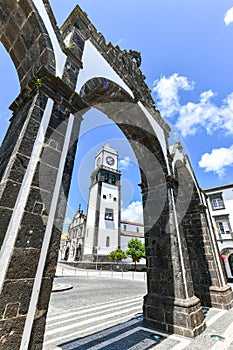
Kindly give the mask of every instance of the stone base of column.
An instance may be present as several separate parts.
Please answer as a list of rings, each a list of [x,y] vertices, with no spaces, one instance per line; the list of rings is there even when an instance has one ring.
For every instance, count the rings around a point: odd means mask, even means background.
[[[170,333],[173,333],[181,335],[185,337],[193,338],[199,335],[205,330],[206,326],[204,321],[204,317],[200,301],[197,297],[193,297],[188,299],[177,299],[173,298],[165,297],[151,293],[152,294],[147,294],[144,298],[143,314],[144,318],[143,323],[146,327]]]
[[[212,307],[229,310],[230,309],[233,307],[233,292],[230,286],[228,285],[223,286],[225,287],[221,287],[211,286],[210,289],[210,297],[211,307]]]

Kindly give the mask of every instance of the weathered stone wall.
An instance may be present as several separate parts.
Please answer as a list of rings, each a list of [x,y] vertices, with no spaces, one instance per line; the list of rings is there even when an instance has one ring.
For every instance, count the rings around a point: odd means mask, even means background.
[[[4,230],[11,228],[15,235],[15,243],[12,250],[4,281],[0,306],[3,328],[6,339],[6,349],[18,349],[22,335],[16,331],[11,337],[7,333],[7,329],[17,329],[19,322],[23,326],[27,315],[37,273],[42,247],[44,243],[46,229],[49,223],[52,202],[59,169],[60,159],[66,133],[68,113],[64,107],[63,113],[55,106],[44,138],[42,150],[38,159],[31,185],[25,183],[25,186],[30,186],[19,226],[13,218],[17,214],[19,202],[15,207],[15,202],[19,197],[20,185],[24,179],[30,158],[31,150],[40,125],[41,114],[34,113],[34,108],[30,108],[31,112],[28,116],[28,128],[24,128],[24,133],[17,141],[17,152],[12,156],[10,165],[4,176],[5,180],[2,184],[2,193],[0,205],[1,216],[5,219],[1,226],[1,242],[4,238]],[[52,232],[44,269],[40,295],[38,299],[33,329],[33,334],[40,334],[39,338],[42,345],[41,332],[44,326],[52,283],[54,277],[61,232],[65,212],[67,195],[70,183],[80,121],[76,119],[78,124],[74,130],[68,157],[62,183],[59,187],[60,194]],[[45,102],[46,98],[45,94],[39,93],[36,100]],[[38,340],[30,340],[36,342],[37,346],[28,347],[33,349],[38,347]],[[34,105],[37,109],[38,105],[33,101]],[[8,224],[11,218],[12,223]]]
[[[61,27],[62,35],[64,39],[69,35],[71,35],[70,41],[73,45],[72,52],[74,52],[75,56],[81,59],[81,51],[84,40],[91,40],[91,41],[106,60],[117,72],[132,90],[136,100],[141,100],[147,107],[152,107],[154,104],[150,91],[144,80],[146,78],[142,73],[133,59],[133,54],[125,50],[122,51],[118,46],[115,46],[111,43],[106,43],[104,36],[99,32],[97,30],[88,18],[86,13],[84,13],[78,5],[75,8],[69,17]]]
[[[27,328],[29,332],[29,344],[25,346],[31,349],[42,349],[43,335],[48,304],[57,261],[58,250],[73,166],[80,125],[82,118],[78,111],[87,107],[73,92],[79,69],[77,62],[71,63],[71,58],[67,58],[64,81],[54,77],[55,62],[49,38],[42,22],[32,3],[8,1],[1,8],[1,15],[9,14],[6,21],[1,21],[1,40],[11,56],[18,72],[21,88],[21,93],[11,107],[13,111],[10,127],[2,144],[0,158],[0,173],[1,177],[0,192],[0,212],[1,218],[0,239],[2,250],[9,253],[8,262],[3,255],[3,261],[1,273],[1,299],[0,306],[1,330],[0,334],[1,344],[4,349],[19,349],[30,313],[32,313],[33,326]],[[58,175],[69,119],[70,113],[76,114],[71,133],[65,167],[62,175],[61,182],[57,184]],[[51,225],[51,235],[41,268],[39,269],[46,233]],[[51,204],[54,197],[55,185],[58,193],[55,213],[51,221]],[[35,294],[35,286],[38,282],[39,293],[35,306],[35,316],[33,316],[33,309],[30,304]],[[38,146],[38,139],[41,139],[41,148],[35,157],[35,150]],[[50,98],[51,112],[44,112]],[[34,165],[30,164],[34,152]],[[47,124],[43,120],[47,118]]]
[[[50,40],[45,30],[44,24],[41,20],[38,12],[31,1],[23,0],[18,1],[12,0],[7,1],[1,0],[0,3],[0,40],[3,44],[11,57],[17,71],[19,78],[21,87],[23,88],[35,77],[38,70],[42,67],[47,67],[45,68],[53,74],[55,70],[55,64],[53,52]]]

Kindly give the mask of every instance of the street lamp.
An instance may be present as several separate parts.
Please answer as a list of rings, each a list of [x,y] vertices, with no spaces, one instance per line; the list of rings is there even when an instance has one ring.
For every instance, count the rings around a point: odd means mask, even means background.
[[[96,246],[94,251],[96,255],[96,271],[98,268],[98,252],[100,249],[100,247]]]

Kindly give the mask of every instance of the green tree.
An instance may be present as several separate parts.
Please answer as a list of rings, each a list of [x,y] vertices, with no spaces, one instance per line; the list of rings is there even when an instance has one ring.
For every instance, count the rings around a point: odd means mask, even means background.
[[[109,253],[108,258],[111,261],[115,261],[113,260],[117,261],[117,263],[121,260],[127,258],[127,257],[126,253],[119,248],[115,249],[117,250],[114,250]]]
[[[140,240],[136,238],[132,238],[128,243],[128,249],[126,250],[126,254],[131,257],[133,261],[135,264],[135,272],[136,270],[136,263],[140,261],[141,258],[145,258],[146,257],[145,248],[145,244],[140,241]]]

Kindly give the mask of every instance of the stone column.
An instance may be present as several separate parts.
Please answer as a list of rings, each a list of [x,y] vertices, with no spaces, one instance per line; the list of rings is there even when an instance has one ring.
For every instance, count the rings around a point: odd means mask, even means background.
[[[191,272],[194,285],[195,295],[200,298],[202,305],[215,307],[223,309],[230,309],[233,304],[233,294],[231,288],[226,281],[226,277],[221,265],[220,258],[211,223],[208,219],[208,212],[207,207],[204,203],[198,186],[185,165],[179,160],[176,164],[176,173],[178,181],[178,190],[176,194],[176,204],[179,223],[179,228],[183,233],[186,239],[188,252],[191,266]]]
[[[164,197],[164,188],[159,189],[158,186],[142,189],[143,203],[147,202],[144,209],[146,245],[148,270],[148,293],[144,299],[144,324],[149,327],[189,337],[194,337],[201,333],[205,328],[204,318],[200,301],[194,294],[194,290],[190,268],[190,263],[185,239],[179,229],[177,219],[171,177],[167,177],[167,190],[165,194],[166,198],[165,205],[157,222],[153,224],[153,215],[157,216],[156,211]],[[148,204],[148,193],[151,199]]]
[[[2,349],[21,350],[42,348],[45,321],[52,284],[56,266],[61,232],[72,171],[81,116],[75,115],[75,109],[63,98],[59,104],[47,95],[48,89],[45,85],[37,91],[34,97],[29,98],[18,109],[13,118],[10,129],[6,136],[1,151],[0,158],[7,154],[8,145],[13,144],[7,165],[2,167],[2,178],[0,186],[0,215],[2,219],[0,230],[1,251],[0,256],[0,290],[1,294],[0,313],[0,336]],[[84,106],[80,100],[80,111]]]

